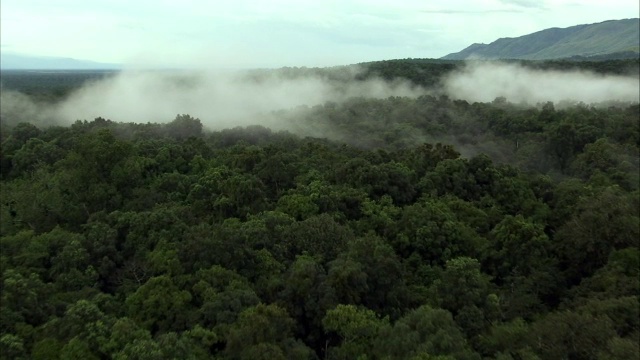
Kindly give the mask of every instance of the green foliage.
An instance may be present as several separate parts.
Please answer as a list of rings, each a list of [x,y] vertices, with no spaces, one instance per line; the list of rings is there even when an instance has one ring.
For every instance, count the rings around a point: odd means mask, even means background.
[[[131,318],[139,322],[141,326],[153,332],[165,332],[171,330],[183,330],[188,323],[189,313],[190,308],[189,303],[192,297],[188,291],[180,290],[168,276],[161,276],[151,278],[134,293],[128,296],[126,300],[127,312]]]
[[[288,228],[282,239],[281,243],[277,245],[276,254],[281,254],[286,259],[292,260],[295,256],[305,254],[322,258],[324,262],[334,259],[340,252],[344,250],[348,241],[353,238],[352,232],[349,228],[339,224],[327,214],[314,216],[302,221],[291,224]]]
[[[489,247],[485,264],[491,264],[492,269],[491,273],[495,276],[504,279],[514,274],[521,276],[529,276],[538,269],[546,264],[536,264],[541,259],[547,259],[551,250],[551,244],[541,225],[533,223],[519,215],[516,216],[507,216],[498,224],[493,229],[490,233],[491,244]]]
[[[212,268],[199,270],[195,276],[198,281],[194,284],[192,292],[194,296],[195,305],[199,307],[198,314],[199,322],[203,324],[206,328],[213,328],[217,333],[221,333],[220,338],[225,333],[229,325],[235,322],[241,312],[250,307],[256,305],[260,302],[259,298],[251,288],[247,280],[233,271],[225,269],[219,266],[213,266]]]
[[[63,127],[39,128],[25,123],[2,132],[0,211],[0,339],[3,358],[162,359],[481,359],[608,359],[637,357],[639,274],[638,125],[638,105],[599,106],[542,104],[528,108],[503,100],[475,104],[428,95],[417,98],[358,99],[280,112],[283,124],[292,116],[302,127],[310,121],[319,128],[338,129],[344,145],[324,139],[305,138],[256,126],[208,132],[200,120],[182,114],[169,124],[123,124],[100,118]],[[459,65],[415,60],[363,64],[361,77],[404,78],[430,85]],[[346,70],[288,69],[283,77],[311,73],[338,81]],[[425,139],[442,139],[443,143],[425,144]]]
[[[480,271],[480,264],[476,259],[465,257],[459,257],[447,261],[445,268],[440,279],[436,280],[433,285],[432,291],[438,300],[440,306],[456,314],[465,307],[474,306],[482,307],[491,291],[490,277]]]
[[[425,305],[408,313],[394,324],[393,328],[389,327],[383,330],[378,341],[375,345],[376,349],[386,356],[381,358],[399,359],[406,358],[445,358],[449,357],[460,359],[479,359],[468,346],[464,335],[460,330],[449,312],[442,309],[435,309]]]
[[[232,359],[251,359],[261,354],[259,358],[266,358],[286,359],[294,355],[301,359],[308,359],[312,357],[312,352],[303,345],[295,341],[292,337],[293,321],[284,310],[276,305],[259,304],[242,312],[237,322],[232,325],[227,336],[227,346],[225,352]]]
[[[359,308],[353,305],[338,305],[335,309],[329,310],[323,320],[324,330],[335,332],[339,337],[341,342],[339,347],[333,348],[329,356],[336,359],[344,359],[365,358],[374,354],[373,349],[375,341],[382,329],[389,326],[387,318],[380,319],[374,311],[363,308]]]
[[[543,358],[560,358],[565,357],[579,359],[596,359],[600,351],[607,348],[609,341],[615,337],[612,320],[605,316],[596,316],[565,311],[551,314],[533,324],[530,341],[532,348]]]
[[[186,139],[192,137],[199,137],[203,136],[202,129],[202,124],[199,119],[195,119],[188,115],[177,115],[175,119],[171,122],[166,125],[165,130],[170,136],[179,140],[182,139]]]
[[[608,187],[592,198],[586,199],[579,203],[577,211],[574,216],[559,229],[556,237],[559,251],[564,261],[564,266],[569,276],[573,280],[592,275],[596,270],[605,264],[609,255],[612,251],[630,247],[638,247],[640,236],[640,222],[637,198],[633,195],[625,193],[616,187]]]
[[[0,343],[3,349],[0,355],[3,359],[25,359],[26,355],[24,347],[24,341],[19,337],[15,335],[11,334],[4,334],[0,339]]]
[[[394,226],[398,233],[393,241],[394,248],[403,257],[408,257],[415,253],[424,261],[433,265],[443,265],[446,261],[463,254],[475,256],[477,249],[481,248],[483,241],[473,229],[458,220],[455,213],[444,203],[437,199],[424,199],[426,200],[404,207],[400,218]]]

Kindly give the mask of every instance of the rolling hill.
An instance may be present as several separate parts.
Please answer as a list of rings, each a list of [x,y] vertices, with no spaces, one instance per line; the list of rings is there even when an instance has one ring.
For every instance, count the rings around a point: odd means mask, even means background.
[[[441,59],[452,60],[460,60],[477,58],[482,59],[519,59],[536,60],[570,58],[621,58],[638,57],[640,50],[640,19],[635,19],[612,20],[599,23],[578,25],[566,28],[551,28],[515,38],[501,38],[489,44],[473,44],[459,52],[446,55]]]

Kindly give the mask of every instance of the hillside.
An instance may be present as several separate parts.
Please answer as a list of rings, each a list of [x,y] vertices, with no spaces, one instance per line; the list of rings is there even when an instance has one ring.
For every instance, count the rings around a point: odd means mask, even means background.
[[[578,25],[566,28],[552,28],[515,38],[501,38],[489,44],[474,44],[459,52],[446,55],[441,59],[452,60],[462,60],[472,58],[497,59],[526,59],[530,60],[557,59],[575,57],[621,57],[638,56],[640,48],[640,19],[611,20],[599,23]]]

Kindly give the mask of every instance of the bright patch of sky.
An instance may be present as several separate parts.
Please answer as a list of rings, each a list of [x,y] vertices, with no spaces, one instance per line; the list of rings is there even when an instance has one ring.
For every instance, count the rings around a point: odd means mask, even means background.
[[[65,57],[108,63],[117,63],[155,67],[233,67],[329,66],[398,58],[439,58],[449,53],[459,51],[473,43],[489,43],[501,37],[515,37],[552,27],[563,27],[613,20],[640,17],[638,0],[431,0],[370,0],[229,0],[225,1],[191,0],[2,0],[0,4],[0,43],[2,52],[29,55]]]

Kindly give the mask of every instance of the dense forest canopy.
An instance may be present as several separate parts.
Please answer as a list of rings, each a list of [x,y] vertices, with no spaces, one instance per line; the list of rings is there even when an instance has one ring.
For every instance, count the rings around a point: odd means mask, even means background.
[[[500,96],[488,102],[471,102],[434,91],[413,96],[358,97],[269,111],[254,123],[215,129],[192,114],[171,115],[165,122],[124,122],[100,117],[47,126],[24,118],[27,114],[2,112],[0,219],[0,358],[13,359],[638,359],[640,275],[640,194],[639,189],[640,107],[637,101],[522,104]],[[288,68],[273,70],[280,77],[322,76],[333,82],[402,79],[422,88],[436,87],[462,63],[411,59],[363,64],[356,73],[347,67],[324,69]],[[101,81],[79,73],[69,74],[67,83],[39,82],[38,76],[3,75],[3,91],[23,90],[30,102],[49,105],[63,102],[86,81]],[[638,79],[637,59],[599,62],[522,62],[524,67],[566,71],[578,69]],[[274,74],[261,69],[245,75],[259,81]],[[198,79],[177,77],[187,87]]]

